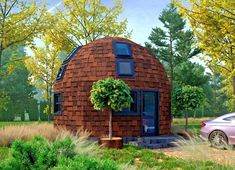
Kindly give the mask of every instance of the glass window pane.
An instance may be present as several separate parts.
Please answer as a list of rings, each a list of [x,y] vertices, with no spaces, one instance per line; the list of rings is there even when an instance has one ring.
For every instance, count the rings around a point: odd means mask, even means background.
[[[144,96],[144,109],[143,107],[145,115],[154,115],[156,110],[156,106],[155,93],[154,93],[148,92],[150,93],[145,93]]]
[[[116,54],[119,55],[130,56],[131,55],[130,52],[129,45],[124,43],[116,43],[115,46],[116,50]]]
[[[230,121],[235,121],[235,116],[231,116],[233,117],[228,117],[223,119],[223,120]]]
[[[127,61],[120,61],[119,63],[118,61],[118,65],[119,69],[118,67],[119,73],[121,75],[132,75],[133,74],[131,62]]]
[[[65,63],[69,61],[79,49],[81,49],[82,46],[79,46],[74,49],[73,50],[65,59],[63,63]]]
[[[62,112],[61,111],[61,106],[62,102],[61,104],[62,100],[61,101],[62,98],[61,93],[56,93],[58,94],[54,94],[54,113]]]
[[[63,65],[59,70],[59,71],[57,75],[56,80],[58,80],[62,79],[67,66],[68,65]]]
[[[130,112],[137,113],[137,92],[136,91],[132,91],[131,94],[132,100],[130,108],[125,108],[120,112]]]

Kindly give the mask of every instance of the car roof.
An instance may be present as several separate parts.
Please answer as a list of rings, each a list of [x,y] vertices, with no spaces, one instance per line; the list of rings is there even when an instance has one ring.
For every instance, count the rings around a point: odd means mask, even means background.
[[[216,118],[213,120],[221,120],[225,118],[235,116],[235,112],[231,113],[229,113]]]

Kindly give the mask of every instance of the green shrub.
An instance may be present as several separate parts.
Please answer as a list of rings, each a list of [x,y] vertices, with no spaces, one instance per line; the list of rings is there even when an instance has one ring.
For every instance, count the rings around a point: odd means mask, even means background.
[[[65,158],[67,159],[61,159],[57,167],[53,168],[53,170],[62,170],[60,169],[67,170],[75,170],[79,169],[86,170],[116,170],[120,169],[118,165],[114,161],[110,160],[102,160],[98,158],[91,158],[84,156],[76,156],[75,159],[71,159]]]
[[[89,148],[83,140],[79,138],[76,140],[70,137],[65,137],[55,141],[55,142],[51,143],[47,141],[41,137],[37,136],[32,140],[28,141],[18,140],[14,141],[11,147],[11,156],[6,160],[0,163],[0,170],[4,169],[5,170],[36,170],[59,169],[80,169],[84,170],[89,169],[96,170],[114,170],[119,169],[118,165],[113,161],[107,160],[103,160],[96,158],[91,158],[83,151],[79,152],[78,147],[80,149],[87,146],[89,151],[91,150]],[[80,141],[82,146],[79,145],[79,147],[77,146]]]
[[[26,141],[17,140],[12,144],[11,153],[11,158],[8,160],[0,164],[0,169],[29,170],[34,169],[38,169],[42,170],[46,169],[51,168],[57,165],[60,158],[72,158],[76,155],[75,150],[75,146],[70,138],[67,138],[63,140],[58,140],[53,143],[49,143],[44,139],[40,137],[36,136],[33,140],[25,142]]]

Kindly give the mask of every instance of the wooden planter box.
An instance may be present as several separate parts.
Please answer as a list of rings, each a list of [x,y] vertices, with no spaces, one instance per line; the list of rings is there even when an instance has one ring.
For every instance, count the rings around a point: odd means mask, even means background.
[[[100,138],[99,140],[99,144],[103,147],[109,148],[122,149],[123,145],[123,138],[119,137],[114,137],[111,139],[110,140],[107,136],[106,138]]]

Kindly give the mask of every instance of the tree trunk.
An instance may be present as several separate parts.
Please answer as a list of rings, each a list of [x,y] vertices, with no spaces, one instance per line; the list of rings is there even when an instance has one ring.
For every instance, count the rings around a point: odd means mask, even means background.
[[[52,87],[49,87],[49,102],[48,109],[49,121],[50,123],[50,117],[52,109]]]
[[[2,66],[2,50],[0,48],[0,69]]]
[[[110,110],[109,119],[109,139],[112,139],[112,110]]]
[[[49,105],[49,88],[47,84],[46,88],[47,86],[46,90],[47,100],[48,114],[48,121],[50,124],[50,118]]]
[[[173,56],[173,42],[171,34],[170,35],[170,44],[169,49],[170,47],[169,51],[170,49],[170,73],[171,89],[171,106],[170,115],[172,121],[173,119],[172,120],[173,109],[173,99],[172,101],[173,97],[173,93],[174,83],[173,85],[174,77],[174,71]]]
[[[185,123],[185,131],[187,131],[188,127],[188,112],[186,112],[185,115],[186,122]]]

